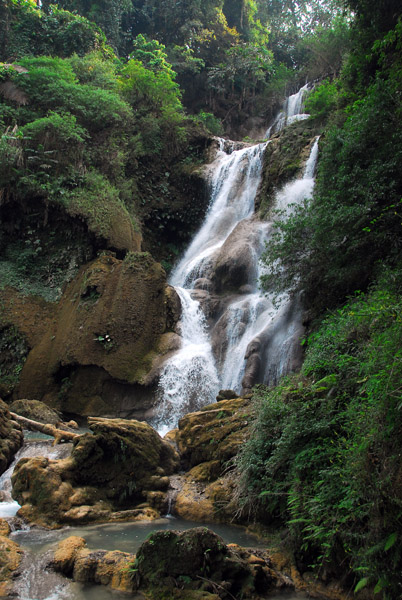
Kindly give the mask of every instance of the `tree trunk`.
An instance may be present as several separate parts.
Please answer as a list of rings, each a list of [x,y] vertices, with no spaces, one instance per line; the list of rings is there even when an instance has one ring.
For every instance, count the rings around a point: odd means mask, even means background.
[[[47,435],[54,437],[54,445],[63,442],[70,442],[75,440],[80,437],[80,434],[74,433],[69,431],[65,431],[54,426],[50,424],[43,424],[39,422],[18,415],[12,412],[10,412],[11,417],[24,427],[31,430],[38,431]]]

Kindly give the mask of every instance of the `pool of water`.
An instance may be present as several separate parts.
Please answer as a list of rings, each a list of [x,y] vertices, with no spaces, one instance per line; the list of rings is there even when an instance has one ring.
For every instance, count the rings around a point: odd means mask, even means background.
[[[125,593],[117,592],[102,586],[92,586],[71,582],[47,567],[58,542],[72,535],[77,535],[85,538],[90,549],[119,550],[135,554],[142,543],[152,532],[169,529],[184,531],[193,527],[206,525],[172,517],[149,522],[122,523],[68,527],[52,531],[34,527],[29,530],[14,531],[10,537],[26,551],[22,570],[23,574],[16,584],[16,591],[20,600],[120,600],[129,596]],[[243,527],[215,524],[210,527],[228,543],[236,543],[245,547],[262,548],[266,546],[256,537],[247,533]],[[270,600],[304,600],[308,596],[294,592],[275,592],[270,596]]]

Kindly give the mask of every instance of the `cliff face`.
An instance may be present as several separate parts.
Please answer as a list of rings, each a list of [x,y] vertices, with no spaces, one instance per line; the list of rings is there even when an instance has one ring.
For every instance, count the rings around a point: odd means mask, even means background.
[[[105,253],[83,268],[67,288],[55,311],[53,319],[27,357],[16,394],[20,398],[36,398],[67,413],[82,414],[143,416],[152,404],[152,387],[157,371],[157,357],[168,353],[174,346],[176,337],[171,331],[179,316],[179,310],[173,293],[166,285],[166,277],[163,268],[146,253],[128,253],[124,260],[119,260],[111,253]]]

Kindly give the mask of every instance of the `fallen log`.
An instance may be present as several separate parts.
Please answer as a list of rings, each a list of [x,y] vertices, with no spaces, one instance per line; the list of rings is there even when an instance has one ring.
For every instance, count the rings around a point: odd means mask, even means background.
[[[11,417],[19,423],[24,427],[31,430],[38,431],[47,435],[54,437],[54,445],[62,442],[70,442],[80,437],[80,434],[64,430],[50,424],[44,424],[22,416],[15,414],[17,413],[10,412]]]

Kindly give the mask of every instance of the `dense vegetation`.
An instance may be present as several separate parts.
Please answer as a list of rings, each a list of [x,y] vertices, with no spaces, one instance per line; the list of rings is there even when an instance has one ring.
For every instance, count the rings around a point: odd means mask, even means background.
[[[401,55],[402,27],[396,2],[383,3],[380,11],[372,2],[350,2],[357,15],[352,26],[352,47],[338,79],[326,79],[306,101],[313,119],[325,125],[314,198],[295,208],[289,217],[280,217],[264,257],[271,270],[264,278],[264,288],[301,295],[309,312],[310,334],[304,342],[307,350],[302,372],[270,391],[261,386],[256,392],[255,420],[252,435],[240,458],[240,489],[245,507],[254,504],[260,520],[285,522],[300,565],[328,580],[334,576],[343,578],[343,583],[355,592],[368,587],[374,597],[393,599],[401,597],[401,567],[402,496],[400,455],[402,450],[401,333],[402,230],[401,225],[402,180],[400,167],[402,155]]]
[[[237,135],[249,117],[266,126],[288,90],[307,79],[320,81],[306,103],[315,125],[323,130],[315,196],[278,223],[264,258],[271,270],[262,283],[268,289],[302,295],[310,329],[305,341],[306,358],[302,372],[272,390],[256,389],[254,432],[240,457],[239,491],[244,507],[254,506],[259,520],[287,525],[300,567],[327,579],[343,577],[344,584],[358,590],[369,586],[380,598],[400,598],[402,488],[400,463],[402,431],[401,359],[402,127],[402,26],[398,0],[299,1],[257,0],[62,0],[54,4],[44,0],[39,9],[35,0],[3,0],[0,9],[0,281],[52,301],[60,296],[62,285],[100,249],[108,248],[123,257],[141,230],[146,248],[168,268],[198,223],[205,205],[191,206],[184,216],[182,205],[195,184],[192,177],[203,158],[209,132]],[[2,360],[4,384],[13,386],[28,348],[15,330],[0,321],[0,353],[14,358]]]

